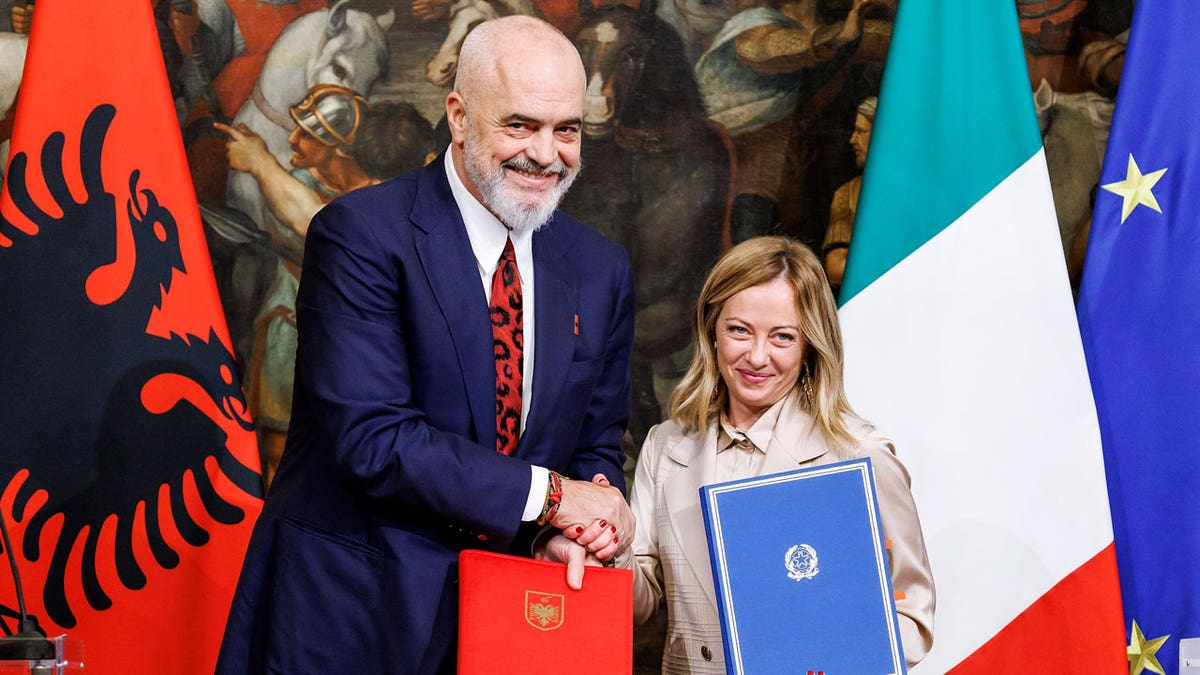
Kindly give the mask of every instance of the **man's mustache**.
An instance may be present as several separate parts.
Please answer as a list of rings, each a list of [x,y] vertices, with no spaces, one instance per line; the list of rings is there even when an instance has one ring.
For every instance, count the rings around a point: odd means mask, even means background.
[[[557,160],[549,166],[543,166],[525,157],[513,157],[501,163],[502,168],[518,170],[527,173],[544,176],[552,175],[556,175],[560,180],[566,178],[569,172],[568,168],[562,160]]]

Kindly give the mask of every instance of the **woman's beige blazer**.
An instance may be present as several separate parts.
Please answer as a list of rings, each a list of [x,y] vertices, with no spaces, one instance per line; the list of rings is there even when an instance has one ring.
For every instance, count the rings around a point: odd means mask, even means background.
[[[717,424],[702,433],[684,434],[677,422],[669,421],[652,428],[639,458],[630,502],[638,523],[632,547],[618,558],[617,565],[634,569],[634,622],[641,626],[653,617],[664,594],[669,614],[662,673],[725,673],[723,645],[698,490],[700,486],[715,482]],[[851,428],[858,441],[854,448],[833,450],[813,425],[812,418],[799,405],[784,405],[762,467],[762,475],[864,457],[872,458],[884,537],[891,541],[891,565],[893,589],[904,596],[896,602],[905,656],[909,666],[920,660],[931,647],[935,600],[933,580],[906,469],[897,458],[891,440],[862,422],[851,421]]]

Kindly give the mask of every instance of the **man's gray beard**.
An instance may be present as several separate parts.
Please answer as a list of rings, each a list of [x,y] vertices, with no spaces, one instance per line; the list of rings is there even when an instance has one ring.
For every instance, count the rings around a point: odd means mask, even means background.
[[[569,170],[560,158],[548,167],[541,167],[526,158],[513,158],[501,163],[494,172],[488,169],[482,145],[469,136],[464,148],[466,157],[465,163],[468,174],[481,193],[483,204],[504,224],[514,232],[536,231],[549,222],[555,210],[579,174],[581,165]],[[542,171],[559,174],[559,179],[552,193],[539,204],[535,206],[526,205],[510,193],[505,181],[506,167],[527,171]]]

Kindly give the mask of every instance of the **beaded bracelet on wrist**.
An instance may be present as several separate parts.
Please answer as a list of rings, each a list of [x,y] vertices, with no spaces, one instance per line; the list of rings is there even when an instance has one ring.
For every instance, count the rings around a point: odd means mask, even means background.
[[[562,493],[562,481],[566,478],[554,471],[549,471],[549,476],[545,501],[541,513],[535,522],[539,525],[544,525],[551,520],[556,515],[561,503]]]

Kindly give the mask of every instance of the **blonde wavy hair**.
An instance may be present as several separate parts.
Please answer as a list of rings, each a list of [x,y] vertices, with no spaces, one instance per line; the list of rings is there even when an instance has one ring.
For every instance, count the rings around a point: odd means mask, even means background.
[[[694,352],[689,369],[672,393],[669,404],[670,416],[688,431],[704,430],[716,420],[727,403],[727,388],[719,373],[715,349],[716,323],[726,301],[742,290],[783,278],[792,286],[795,292],[802,336],[806,344],[805,363],[811,378],[813,397],[810,413],[828,441],[839,446],[854,441],[847,426],[848,419],[859,419],[849,405],[843,386],[843,349],[835,302],[819,259],[808,247],[788,237],[770,236],[749,239],[733,248],[720,258],[707,277],[697,301],[693,334]],[[806,404],[806,396],[800,395],[801,406]],[[798,379],[795,388],[803,386]]]

